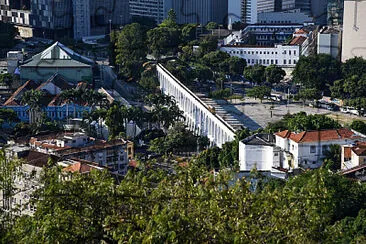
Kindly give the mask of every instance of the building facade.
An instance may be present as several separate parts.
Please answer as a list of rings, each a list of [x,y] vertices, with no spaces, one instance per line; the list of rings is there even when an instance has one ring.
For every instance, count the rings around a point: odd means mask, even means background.
[[[322,164],[327,152],[331,145],[340,145],[349,144],[362,139],[362,138],[350,130],[345,128],[340,129],[329,130],[311,131],[306,131],[298,133],[287,131],[289,130],[282,131],[275,134],[276,138],[276,146],[280,147],[283,150],[290,153],[292,156],[292,165],[294,169],[299,167],[306,168],[319,168]]]
[[[340,58],[341,52],[340,54],[341,46],[341,33],[339,29],[337,28],[328,27],[324,27],[324,28],[319,31],[321,32],[318,32],[317,45],[317,53],[320,54],[328,54],[332,56],[334,58],[340,60]]]
[[[109,26],[110,22],[116,25],[120,25],[128,23],[130,19],[129,12],[129,5],[128,0],[121,0],[117,1],[113,0],[42,0],[43,1],[36,0],[20,1],[0,0],[0,19],[1,21],[14,23],[18,28],[21,35],[25,37],[31,37],[33,36],[46,38],[57,39],[64,37],[73,37],[79,41],[83,36],[91,34],[91,28],[96,28],[101,26],[105,29]]]
[[[254,46],[238,45],[224,45],[226,46],[221,46],[220,50],[227,53],[231,56],[236,56],[245,59],[248,65],[253,65],[258,64],[262,65],[267,66],[274,64],[281,67],[289,67],[287,68],[295,67],[299,59],[300,55],[300,46],[296,45],[277,45],[273,47]]]
[[[366,59],[366,42],[365,44],[366,36],[366,19],[364,16],[366,12],[366,1],[361,1],[344,1],[344,17],[343,22],[342,45],[342,62],[357,56]]]

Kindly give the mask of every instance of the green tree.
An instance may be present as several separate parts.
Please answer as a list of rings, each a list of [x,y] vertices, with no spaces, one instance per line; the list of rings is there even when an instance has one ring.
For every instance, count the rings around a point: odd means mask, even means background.
[[[110,107],[106,115],[105,123],[108,127],[109,131],[109,136],[112,140],[113,139],[119,136],[121,132],[125,132],[125,127],[128,121],[128,109],[124,106],[120,107],[117,105],[113,105],[115,106]]]
[[[177,26],[177,17],[175,11],[172,9],[171,8],[168,12],[167,17],[159,26],[161,27],[176,28]]]
[[[206,54],[202,57],[202,63],[209,67],[215,72],[222,72],[227,73],[228,71],[226,68],[222,69],[223,66],[221,65],[227,60],[230,58],[230,55],[225,52],[219,51],[214,51]]]
[[[197,146],[198,138],[191,132],[187,130],[183,122],[178,122],[171,127],[168,131],[166,136],[164,137],[157,138],[151,141],[149,150],[157,153],[164,154],[182,152],[191,152],[197,150]]]
[[[287,119],[287,128],[292,131],[300,131],[315,130],[334,129],[341,128],[341,125],[336,121],[330,118],[325,115],[317,114],[312,115],[308,115],[304,112],[300,112]]]
[[[202,65],[196,65],[193,70],[193,72],[192,76],[200,81],[202,81],[206,82],[207,80],[211,80],[213,78],[213,74],[211,70],[211,69],[206,66]]]
[[[154,69],[150,69],[152,70],[146,70],[143,72],[139,81],[139,85],[146,91],[149,93],[155,92],[158,86],[159,86],[159,82],[157,78],[155,72],[157,71]]]
[[[149,122],[155,123],[160,127],[161,124],[166,132],[170,127],[183,118],[183,111],[180,110],[175,101],[173,97],[161,94],[149,94],[145,99],[146,104],[150,106],[150,115]]]
[[[56,243],[91,243],[96,241],[101,242],[109,242],[112,240],[103,225],[106,218],[112,214],[112,207],[116,186],[109,174],[103,171],[92,170],[89,174],[85,174],[60,172],[57,168],[45,170],[42,182],[44,187],[40,189],[32,196],[37,205],[37,210],[34,216],[23,216],[18,219],[13,229],[13,235],[14,242],[37,243],[43,243],[47,242]],[[63,180],[68,177],[70,180]],[[38,233],[42,233],[41,237]]]
[[[147,54],[146,41],[146,33],[140,24],[136,23],[131,24],[127,25],[118,33],[116,40],[115,46],[116,58],[116,62],[120,67],[120,72],[128,77],[137,77],[142,64],[145,59]]]
[[[265,80],[265,67],[261,65],[257,64],[253,65],[255,66],[249,66],[245,67],[244,72],[244,77],[250,81],[255,83],[260,84]]]
[[[321,99],[322,97],[322,95],[320,91],[315,88],[304,88],[306,89],[301,89],[299,93],[297,94],[295,98],[298,100],[302,100],[304,105],[307,100],[312,100],[312,101]]]
[[[269,97],[271,94],[271,88],[266,86],[255,86],[254,88],[248,89],[246,94],[248,97],[252,97],[256,99],[259,98],[261,102],[262,104],[262,102],[265,97]]]
[[[266,81],[272,84],[275,84],[280,82],[285,77],[286,73],[283,69],[275,65],[270,65],[265,68],[265,77]]]
[[[0,108],[0,126],[4,123],[8,123],[19,122],[19,119],[16,112],[13,110],[4,108]]]
[[[181,31],[182,39],[185,43],[187,43],[196,39],[197,25],[198,24],[185,24],[182,29]]]
[[[11,87],[13,81],[13,77],[12,74],[7,73],[5,74],[0,74],[0,82],[3,86],[4,85]]]
[[[199,44],[198,55],[199,57],[203,57],[204,55],[217,50],[218,42],[218,41],[217,37],[209,35],[209,36],[204,37],[200,42]]]
[[[334,81],[341,77],[341,70],[340,63],[335,59],[329,55],[325,54],[316,54],[318,55],[301,56],[293,72],[293,78],[296,83],[301,84],[307,88],[315,88],[321,91],[325,90],[327,85],[332,85]]]
[[[330,145],[329,150],[326,151],[325,154],[324,164],[326,168],[330,169],[335,172],[341,169],[341,148],[339,145],[333,144],[335,145]]]
[[[335,81],[333,86],[330,87],[331,93],[332,91],[332,96],[337,98],[344,99],[354,99],[359,98],[366,97],[366,87],[365,89],[366,83],[366,76],[362,76],[361,79],[359,76],[355,75],[356,76],[349,77],[343,80],[339,80]]]
[[[363,134],[366,134],[366,123],[363,121],[359,120],[356,120],[352,121],[352,122],[350,126],[351,128],[352,129],[359,132]]]
[[[205,26],[207,30],[211,30],[216,29],[218,28],[218,24],[215,22],[209,22],[209,24],[208,22],[206,26]]]
[[[159,60],[163,55],[174,54],[176,53],[178,49],[178,45],[180,42],[180,33],[179,29],[170,27],[157,27],[147,32],[147,41],[149,49],[150,54],[152,54],[155,58]]]
[[[44,91],[40,90],[30,90],[25,92],[22,96],[22,104],[30,106],[29,107],[29,121],[31,124],[34,123],[40,123],[42,119],[43,116],[42,111],[45,106],[49,102]]]
[[[356,57],[349,59],[342,63],[342,74],[345,79],[350,78],[354,76],[362,77],[366,72],[366,60],[365,60],[361,57]]]
[[[243,74],[244,69],[247,65],[246,60],[235,56],[233,56],[229,58],[228,57],[227,62],[229,70],[229,73],[232,75],[236,75]]]

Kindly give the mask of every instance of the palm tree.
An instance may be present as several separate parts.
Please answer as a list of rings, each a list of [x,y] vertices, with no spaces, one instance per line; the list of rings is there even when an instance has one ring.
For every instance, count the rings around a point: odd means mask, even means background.
[[[41,117],[39,113],[43,111],[42,110],[46,104],[45,94],[43,91],[39,90],[29,90],[24,93],[22,97],[22,104],[25,104],[29,106],[29,123],[32,123],[39,122]]]

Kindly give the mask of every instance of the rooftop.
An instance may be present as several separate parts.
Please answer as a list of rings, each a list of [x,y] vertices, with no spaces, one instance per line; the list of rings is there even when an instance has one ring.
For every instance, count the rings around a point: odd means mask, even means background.
[[[55,42],[54,44],[40,53],[34,55],[31,59],[27,60],[25,64],[21,65],[21,67],[89,67],[94,64],[94,61],[79,54],[73,51],[65,46],[59,42]]]
[[[356,135],[355,133],[350,130],[346,128],[342,128],[340,129],[325,130],[311,131],[306,131],[298,133],[292,132],[288,130],[282,131],[275,134],[275,135],[283,138],[287,138],[297,143],[315,142],[318,141],[331,141],[349,139],[360,139],[361,137]]]

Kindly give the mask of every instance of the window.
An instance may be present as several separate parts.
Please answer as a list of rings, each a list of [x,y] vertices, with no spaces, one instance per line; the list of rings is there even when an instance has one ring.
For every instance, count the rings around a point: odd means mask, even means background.
[[[274,152],[274,156],[278,156],[278,155],[277,151],[275,154]]]
[[[291,55],[291,50],[289,50],[289,55]]]
[[[310,149],[310,153],[316,153],[316,146],[311,146]]]
[[[296,51],[294,51],[294,55],[296,55]]]
[[[322,154],[325,154],[328,149],[328,146],[327,145],[323,145],[322,148]]]
[[[286,64],[286,60],[282,61],[285,63],[283,64]]]

